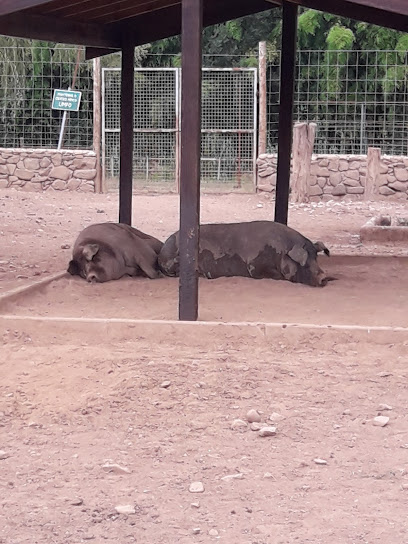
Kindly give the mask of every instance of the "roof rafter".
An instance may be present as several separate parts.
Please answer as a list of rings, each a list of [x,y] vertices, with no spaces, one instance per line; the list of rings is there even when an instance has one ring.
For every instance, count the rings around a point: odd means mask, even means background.
[[[306,7],[352,19],[365,22],[406,32],[407,30],[407,20],[401,15],[388,10],[388,4],[386,9],[380,9],[376,6],[384,5],[383,0],[356,0],[352,1],[348,0],[287,0],[293,3]],[[390,0],[396,6],[396,2],[400,2],[401,9],[406,9],[402,3],[408,0]]]
[[[12,14],[6,16],[0,17],[0,34],[17,37],[51,41],[62,43],[82,45],[88,45],[96,47],[113,48],[121,48],[121,42],[120,29],[110,26],[103,26],[87,23],[63,20],[58,18],[33,15]]]
[[[177,35],[181,33],[181,4],[177,4],[160,10],[151,12],[129,19],[122,23],[112,24],[112,27],[125,28],[134,35],[134,46],[141,45],[153,41]],[[259,12],[270,10],[273,6],[270,1],[262,0],[252,0],[249,2],[246,0],[223,0],[221,9],[219,4],[215,5],[204,4],[203,22],[203,26],[209,26],[230,20]],[[280,0],[275,1],[276,6],[280,6]],[[157,17],[160,12],[160,18]]]
[[[2,0],[0,4],[0,16],[6,15],[20,11],[28,8],[40,6],[51,2],[53,0]]]

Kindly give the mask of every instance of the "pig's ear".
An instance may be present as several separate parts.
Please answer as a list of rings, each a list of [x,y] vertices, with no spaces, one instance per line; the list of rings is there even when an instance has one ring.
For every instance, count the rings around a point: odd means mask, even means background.
[[[99,245],[97,244],[88,244],[84,246],[83,251],[83,255],[87,261],[92,261],[93,257],[98,253],[99,249]]]
[[[328,256],[330,256],[330,252],[323,242],[319,241],[318,241],[314,243],[314,246],[317,252],[323,252]]]
[[[288,256],[294,261],[303,266],[306,264],[308,256],[308,252],[302,247],[298,245],[296,245],[288,252]]]

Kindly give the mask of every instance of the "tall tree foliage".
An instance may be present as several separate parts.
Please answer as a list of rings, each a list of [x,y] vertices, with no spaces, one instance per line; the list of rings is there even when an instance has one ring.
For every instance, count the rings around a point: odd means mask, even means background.
[[[259,41],[266,41],[275,46],[279,39],[279,32],[280,10],[272,10],[264,12],[205,28],[203,32],[203,52],[206,56],[205,66],[229,67],[233,64],[245,66],[257,64],[257,51]],[[143,62],[143,66],[180,66],[181,37],[177,36],[152,43],[148,56]]]

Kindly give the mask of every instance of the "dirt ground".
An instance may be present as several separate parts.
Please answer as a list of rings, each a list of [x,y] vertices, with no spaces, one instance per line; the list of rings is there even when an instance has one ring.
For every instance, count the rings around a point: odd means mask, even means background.
[[[196,333],[160,338],[154,331],[113,340],[84,322],[84,334],[78,335],[62,322],[8,324],[4,314],[19,316],[115,317],[119,318],[176,319],[178,281],[170,278],[151,281],[129,278],[103,285],[90,285],[77,278],[63,278],[0,309],[0,544],[152,543],[157,544],[221,542],[239,544],[330,544],[379,543],[408,544],[408,367],[408,334],[383,331],[381,337],[334,329],[327,334],[313,328],[290,333],[284,327],[269,338],[252,338],[242,330],[242,337],[215,329],[209,337],[196,327]],[[323,289],[272,281],[238,278],[200,281],[200,319],[218,321],[279,321],[316,324],[407,327],[407,248],[403,246],[361,246],[358,234],[361,225],[378,212],[408,216],[408,203],[332,203],[290,207],[289,223],[313,240],[321,239],[332,249],[333,257],[320,259],[323,267],[339,277]],[[66,268],[77,232],[91,223],[117,219],[117,195],[39,194],[0,190],[0,294]],[[203,195],[202,222],[272,219],[274,206],[268,197],[253,195]],[[176,195],[144,196],[134,198],[134,226],[163,239],[178,228],[178,199]],[[249,409],[258,410],[260,422],[254,431],[246,420]],[[259,426],[275,426],[276,435],[260,437]],[[190,485],[200,481],[204,491],[193,494]],[[390,419],[377,422],[373,419],[381,415]]]

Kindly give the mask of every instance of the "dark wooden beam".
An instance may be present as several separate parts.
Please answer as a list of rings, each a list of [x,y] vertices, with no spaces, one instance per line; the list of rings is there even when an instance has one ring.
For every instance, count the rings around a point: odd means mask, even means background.
[[[76,16],[85,16],[86,20],[99,19],[107,15],[114,15],[113,20],[118,20],[122,19],[121,14],[128,11],[133,15],[172,4],[181,0],[140,0],[136,2],[135,0],[119,0],[105,1],[85,0],[79,4],[65,5],[59,6],[55,9],[49,9],[53,13],[58,13],[58,16],[78,18]]]
[[[85,60],[92,60],[92,59],[111,54],[115,53],[119,51],[119,49],[105,48],[90,47],[86,47],[85,50]]]
[[[134,118],[134,45],[129,40],[123,44],[122,51],[121,76],[121,114],[120,137],[120,163],[119,186],[119,222],[132,225],[132,197],[133,175],[133,140]]]
[[[395,0],[389,5],[383,0],[289,0],[292,2],[302,6],[333,14],[376,25],[395,29],[400,31],[407,32],[408,24],[408,0]]]
[[[117,48],[121,48],[121,36],[120,29],[87,23],[80,22],[36,15],[31,15],[13,14],[0,17],[0,34],[11,36],[57,42],[62,43],[93,46],[98,47]]]
[[[40,6],[48,3],[53,0],[2,0],[0,3],[0,16],[9,14],[23,10],[29,8]]]
[[[296,47],[297,27],[297,16],[298,10],[297,6],[284,0],[282,7],[282,20],[280,90],[279,121],[278,130],[278,151],[277,172],[275,206],[275,221],[280,223],[287,224],[288,214],[291,158],[293,123],[294,86],[295,78]]]
[[[202,58],[202,20],[203,0],[182,0],[182,44],[181,139],[180,186],[180,223],[179,244],[180,266],[179,293],[179,319],[193,321],[198,318],[198,268],[200,205],[200,168],[201,146],[201,80]]]
[[[388,0],[385,4],[384,0],[354,0],[354,3],[361,4],[359,5],[380,9],[384,9],[385,7],[387,11],[393,12],[399,14],[404,14],[408,16],[408,2],[405,0]]]
[[[115,27],[118,26],[133,34],[135,46],[143,44],[176,35],[181,34],[181,5],[179,4],[153,12],[127,19],[124,28],[120,22],[111,24]],[[204,7],[203,18],[203,26],[209,26],[226,21],[255,13],[269,10],[273,8],[275,4],[265,0],[225,0],[217,2],[206,3]],[[276,0],[276,7],[280,5],[280,0]]]

